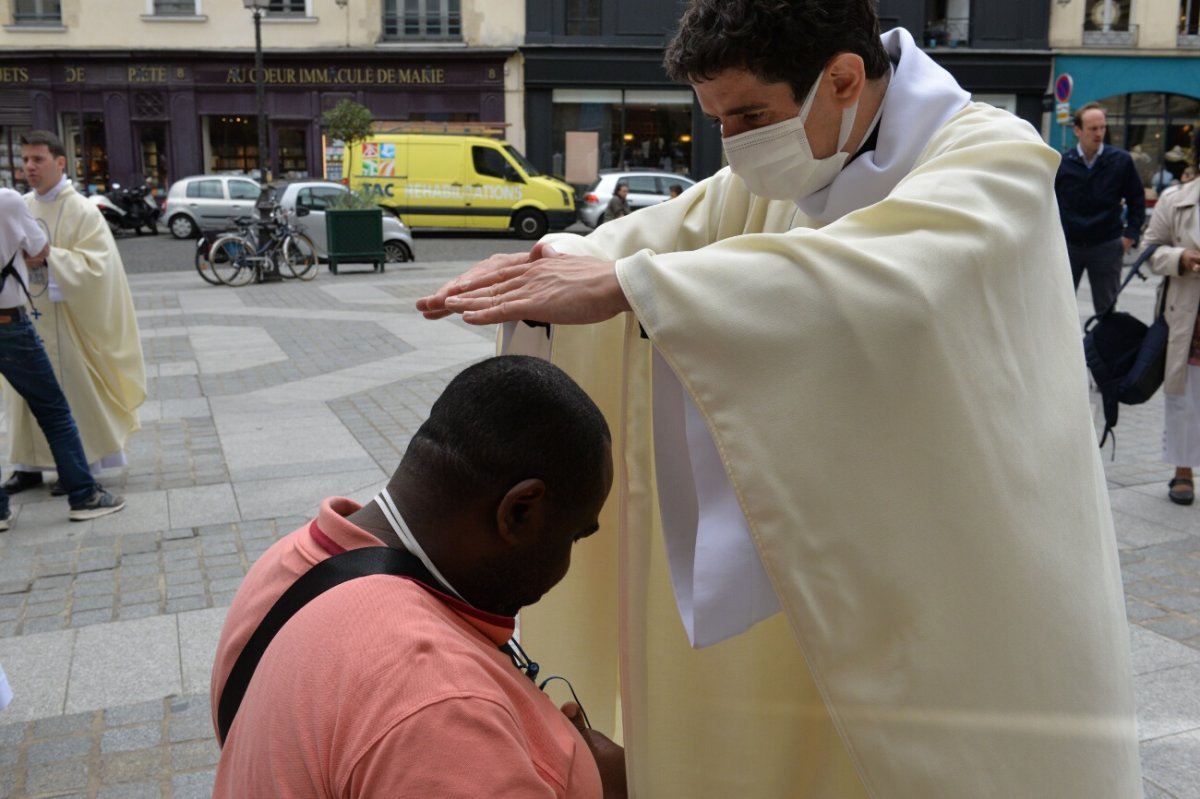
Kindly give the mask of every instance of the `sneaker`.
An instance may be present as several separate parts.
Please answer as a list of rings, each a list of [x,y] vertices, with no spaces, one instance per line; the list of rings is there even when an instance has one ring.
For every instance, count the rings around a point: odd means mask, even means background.
[[[97,489],[89,499],[81,506],[70,510],[69,517],[70,521],[82,521],[96,518],[120,511],[125,507],[124,498],[115,495],[97,485]]]
[[[13,517],[13,513],[10,508],[3,517],[0,517],[0,533],[10,529]]]

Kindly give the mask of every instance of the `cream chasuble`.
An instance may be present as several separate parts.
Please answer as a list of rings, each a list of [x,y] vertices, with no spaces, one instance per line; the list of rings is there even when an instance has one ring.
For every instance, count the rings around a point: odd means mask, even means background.
[[[678,198],[605,225],[587,237],[551,236],[557,250],[612,259],[635,314],[602,325],[554,328],[552,359],[580,381],[610,416],[620,473],[599,534],[580,544],[567,580],[523,617],[523,638],[547,671],[571,676],[596,725],[607,732],[622,723],[632,795],[641,799],[665,797],[1032,797],[1087,799],[1141,796],[1126,625],[1114,534],[1091,424],[1077,320],[1052,185],[1058,158],[1025,123],[985,105],[970,105],[944,118],[890,189],[855,209],[835,186],[799,219],[794,204],[755,199],[727,169]],[[692,650],[677,613],[658,527],[663,487],[714,493],[697,473],[657,475],[651,408],[672,403],[655,361],[665,364],[710,436],[757,556],[783,612],[715,646]],[[687,408],[666,435],[703,450]],[[885,108],[882,135],[899,136]],[[752,598],[742,598],[744,611],[767,612]]]
[[[48,261],[53,281],[64,301],[52,302],[49,295],[33,300],[41,316],[34,322],[75,418],[88,462],[94,464],[122,451],[129,434],[139,428],[137,411],[146,397],[146,377],[134,307],[123,267],[112,236],[99,211],[67,184],[52,202],[40,202],[28,194],[25,199],[34,216],[45,223],[52,239]],[[5,383],[5,404],[9,426],[10,462],[54,469],[54,459],[41,430],[24,400]]]

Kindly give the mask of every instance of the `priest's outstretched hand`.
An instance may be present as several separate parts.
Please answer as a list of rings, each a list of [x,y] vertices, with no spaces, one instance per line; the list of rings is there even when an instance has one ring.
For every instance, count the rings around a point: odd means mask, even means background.
[[[467,323],[481,325],[520,320],[559,324],[585,324],[603,321],[630,309],[617,278],[614,263],[591,257],[560,254],[548,245],[537,244],[527,253],[495,255],[477,264],[462,275],[446,283],[435,294],[419,299],[415,306],[427,319],[438,319],[458,312]]]

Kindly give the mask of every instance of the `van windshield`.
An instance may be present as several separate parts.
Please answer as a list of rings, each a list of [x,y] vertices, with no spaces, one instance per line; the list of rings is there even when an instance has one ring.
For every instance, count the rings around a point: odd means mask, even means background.
[[[520,152],[510,145],[505,145],[505,150],[514,161],[519,164],[529,177],[535,177],[541,174]]]

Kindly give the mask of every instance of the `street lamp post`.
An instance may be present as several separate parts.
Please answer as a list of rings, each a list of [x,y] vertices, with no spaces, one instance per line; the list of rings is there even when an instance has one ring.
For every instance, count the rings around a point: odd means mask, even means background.
[[[244,6],[253,12],[255,35],[255,73],[257,108],[258,168],[260,181],[266,184],[267,174],[267,139],[262,45],[261,34],[261,18],[269,6],[270,0],[243,0]]]
[[[262,191],[257,206],[259,221],[259,234],[264,240],[269,234],[267,227],[271,210],[265,201],[270,190],[268,186],[268,145],[261,26],[262,17],[269,7],[270,0],[243,0],[244,6],[253,12],[255,33],[255,72],[257,115],[257,153],[259,180],[262,186]],[[263,269],[259,273],[261,281],[274,281],[282,278],[272,259],[268,259]]]

